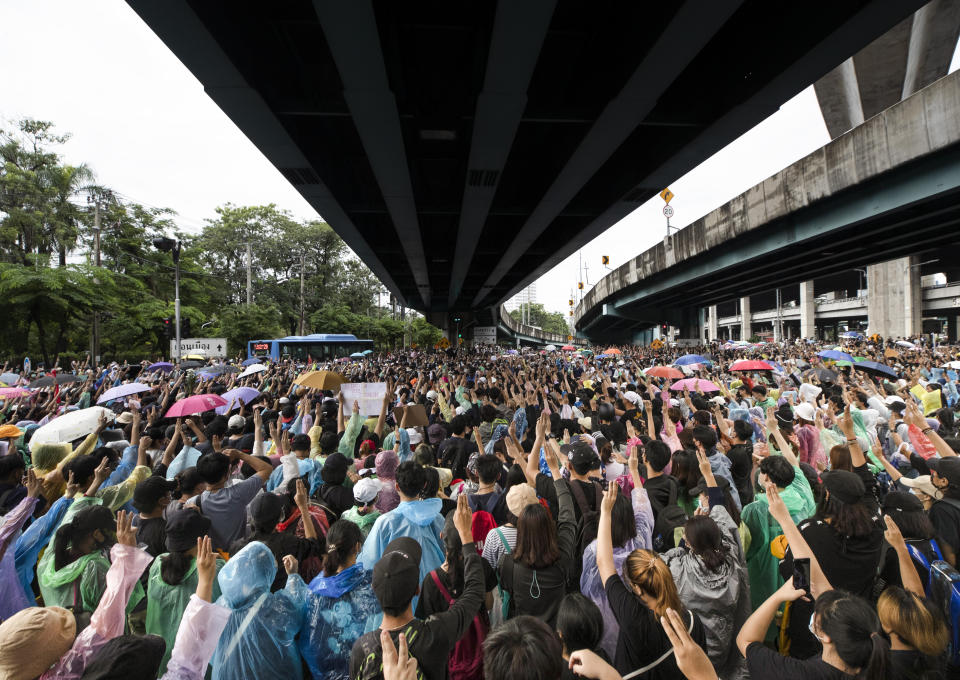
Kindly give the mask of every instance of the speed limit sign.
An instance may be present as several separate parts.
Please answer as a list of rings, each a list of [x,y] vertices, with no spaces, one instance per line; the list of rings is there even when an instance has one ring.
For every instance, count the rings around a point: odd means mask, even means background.
[[[663,215],[668,219],[674,217],[674,209],[669,205],[665,205],[663,208]]]

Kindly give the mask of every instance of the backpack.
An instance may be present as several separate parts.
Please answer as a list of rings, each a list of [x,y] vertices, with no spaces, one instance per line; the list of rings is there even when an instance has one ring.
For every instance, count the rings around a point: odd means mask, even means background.
[[[474,618],[463,637],[458,641],[451,651],[448,660],[448,670],[450,680],[483,680],[483,655],[482,646],[489,630],[489,624],[485,617],[485,612],[482,608]],[[455,601],[434,570],[430,575],[439,591],[451,607]]]
[[[502,588],[500,573],[497,571],[497,594],[500,600],[500,607],[499,611],[494,611],[495,618],[497,618],[499,623],[505,622],[509,618],[510,604],[510,592]],[[511,555],[512,551],[501,529],[498,527],[494,529],[498,534],[506,555]]]
[[[581,516],[577,526],[576,543],[576,554],[570,569],[568,580],[568,589],[573,590],[578,590],[582,568],[582,561],[585,550],[597,537],[599,525],[600,510],[602,503],[604,492],[601,484],[595,481],[591,482],[595,492],[595,510],[590,508],[580,484],[570,480],[569,485],[573,498],[581,510]]]
[[[932,563],[930,573],[930,600],[940,606],[950,629],[949,642],[947,649],[947,660],[952,665],[960,665],[960,573],[947,562],[941,560],[937,560]]]
[[[468,494],[468,504],[473,512],[471,530],[475,546],[479,554],[482,554],[485,539],[489,532],[498,526],[493,516],[493,511],[502,498],[502,493],[491,493],[482,507],[477,501],[477,494]]]
[[[677,503],[678,490],[676,485],[671,485],[671,489],[668,503],[658,513],[655,521],[652,535],[653,549],[658,552],[665,552],[675,547],[675,528],[684,527],[688,519],[686,512]]]

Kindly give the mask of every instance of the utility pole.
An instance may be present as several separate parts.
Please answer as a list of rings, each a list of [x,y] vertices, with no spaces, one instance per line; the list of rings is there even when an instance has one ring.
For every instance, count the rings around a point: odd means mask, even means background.
[[[247,277],[246,284],[246,305],[249,306],[252,304],[252,247],[249,241],[246,245],[246,273]]]
[[[305,281],[304,277],[305,259],[305,254],[302,253],[300,260],[300,318],[299,333],[301,336],[305,334],[305,306],[304,302],[305,298]]]
[[[101,265],[100,238],[101,221],[100,223],[100,197],[99,193],[94,200],[94,264],[98,269]],[[91,340],[91,365],[99,365],[99,346],[100,342],[99,333],[99,312],[94,310]]]

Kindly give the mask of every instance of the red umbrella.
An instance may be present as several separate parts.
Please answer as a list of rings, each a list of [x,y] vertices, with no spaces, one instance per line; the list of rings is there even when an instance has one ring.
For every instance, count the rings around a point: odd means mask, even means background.
[[[679,370],[675,368],[667,366],[655,366],[645,370],[645,373],[650,376],[674,379],[680,379],[684,377],[684,374]]]
[[[733,371],[772,371],[776,369],[765,361],[757,360],[741,360],[733,363],[728,370]]]
[[[618,355],[622,354],[621,350],[618,349],[614,347],[611,347],[604,350],[603,354],[614,355]]]
[[[173,404],[164,416],[169,418],[193,415],[206,411],[213,410],[218,407],[228,405],[226,401],[218,395],[214,394],[203,394],[199,395],[194,395],[180,400]]]
[[[706,392],[716,392],[720,391],[720,387],[708,380],[695,378],[687,378],[673,383],[670,387],[671,391],[683,391],[685,387],[689,392],[695,392],[698,386],[701,391]]]
[[[571,345],[565,345],[561,347],[561,350],[566,351],[573,351],[577,348]]]

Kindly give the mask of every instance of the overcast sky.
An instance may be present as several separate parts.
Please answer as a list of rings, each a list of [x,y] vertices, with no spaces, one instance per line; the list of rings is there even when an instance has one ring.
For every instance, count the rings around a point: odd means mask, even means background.
[[[22,116],[53,121],[60,131],[74,135],[63,150],[68,162],[89,164],[101,182],[127,198],[147,205],[169,207],[177,211],[179,224],[187,231],[198,230],[218,205],[228,202],[251,205],[274,203],[301,218],[317,217],[312,208],[203,92],[202,86],[128,6],[120,0],[2,0],[0,12],[0,116],[5,127]],[[670,186],[675,195],[673,224],[681,228],[829,141],[812,86],[788,102],[775,114]],[[663,239],[666,230],[661,201],[657,196],[582,249],[582,258],[588,265],[587,282],[593,284],[602,276],[601,255],[610,255],[612,269]],[[579,254],[574,254],[538,281],[538,297],[549,309],[566,312],[569,294],[577,285]],[[955,53],[951,71],[959,64]]]

